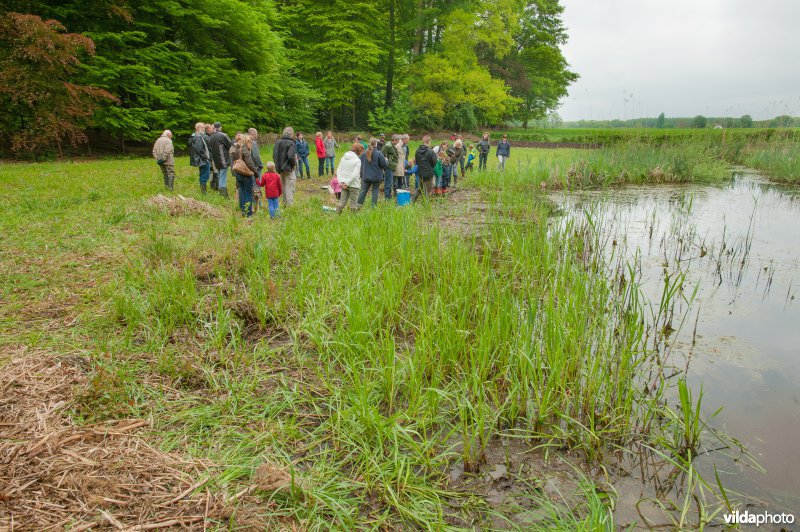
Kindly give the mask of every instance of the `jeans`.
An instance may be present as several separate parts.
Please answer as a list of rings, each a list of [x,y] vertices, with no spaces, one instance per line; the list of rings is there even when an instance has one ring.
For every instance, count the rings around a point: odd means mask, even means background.
[[[235,176],[238,190],[239,205],[243,215],[247,217],[252,216],[254,177],[242,175],[236,172],[232,172]]]
[[[357,200],[359,193],[359,188],[348,187],[342,189],[341,194],[339,201],[337,205],[337,213],[341,213],[349,201],[351,210],[358,210]]]
[[[486,153],[479,153],[479,170],[486,170],[488,154]]]
[[[297,180],[294,169],[292,171],[281,174],[281,179],[284,198],[284,205],[288,207],[292,206],[294,203],[294,197],[296,181]]]
[[[209,179],[210,173],[210,162],[207,162],[203,165],[199,166],[199,181],[202,186],[207,183]]]
[[[392,192],[394,185],[394,176],[393,169],[388,168],[385,170],[383,187],[384,191],[384,195],[387,200],[391,200],[392,196]]]
[[[508,158],[508,157],[502,155],[498,155],[499,164],[497,168],[504,171],[505,167],[505,163]]]
[[[405,174],[401,175],[393,175],[395,189],[407,189],[408,187]]]
[[[318,174],[321,178],[324,174],[325,176],[324,164],[327,157],[321,157],[323,158],[318,158]],[[310,173],[309,176],[310,178]]]
[[[298,166],[299,178],[303,178],[303,167],[305,164],[306,174],[310,179],[310,170],[308,160],[308,156],[298,156]]]
[[[359,207],[363,204],[366,198],[367,193],[371,188],[372,194],[372,205],[376,207],[381,187],[381,182],[368,182],[364,181],[358,197],[357,203]],[[389,199],[392,197],[390,192]]]
[[[327,173],[328,171],[330,175],[333,175],[335,171],[334,169],[335,155],[333,156],[329,156],[325,158],[325,169]]]
[[[221,168],[220,170],[219,168],[218,188],[222,189],[226,188],[227,182],[227,176],[228,168]]]
[[[454,162],[451,166],[451,170],[450,175],[448,178],[448,184],[444,185],[446,186],[450,185],[449,184],[450,176],[453,176],[452,177],[454,187],[457,183],[457,180],[459,175],[458,172],[458,164]],[[463,175],[463,171],[462,169],[462,173]]]
[[[279,198],[268,198],[267,201],[270,218],[275,218],[279,216]]]

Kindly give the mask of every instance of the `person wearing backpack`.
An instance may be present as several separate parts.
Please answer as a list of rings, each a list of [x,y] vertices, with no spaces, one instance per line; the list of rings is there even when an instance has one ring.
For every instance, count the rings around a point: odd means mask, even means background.
[[[281,177],[284,202],[284,206],[291,207],[294,203],[294,195],[296,183],[295,167],[297,162],[296,153],[296,145],[294,139],[294,129],[290,126],[286,126],[283,131],[281,138],[276,142],[273,152],[273,161],[277,170]]]
[[[413,198],[413,202],[417,201],[420,195],[428,196],[433,186],[434,170],[437,164],[438,160],[437,154],[430,148],[431,138],[429,135],[425,135],[422,140],[422,145],[416,150],[414,159],[417,165],[417,174],[419,178],[419,185],[416,190]]]

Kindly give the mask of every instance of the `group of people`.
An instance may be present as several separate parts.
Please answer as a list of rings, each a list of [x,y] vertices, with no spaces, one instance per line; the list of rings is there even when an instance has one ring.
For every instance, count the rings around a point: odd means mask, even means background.
[[[458,178],[474,168],[474,159],[478,159],[478,170],[485,170],[491,146],[487,132],[476,145],[465,146],[461,135],[454,135],[452,147],[446,141],[432,148],[430,135],[423,136],[422,144],[410,159],[409,134],[393,134],[388,142],[384,133],[366,142],[358,136],[335,168],[336,149],[340,146],[329,130],[324,138],[320,131],[315,134],[315,149],[319,164],[318,176],[333,175],[330,185],[337,198],[337,212],[341,213],[349,203],[351,209],[360,209],[370,192],[372,204],[376,204],[382,190],[386,200],[391,200],[398,190],[409,188],[413,177],[415,186],[414,201],[421,195],[447,194],[451,182],[456,187]],[[188,143],[190,165],[198,168],[201,193],[205,194],[210,180],[211,188],[227,198],[228,169],[235,177],[240,208],[244,216],[250,217],[261,205],[263,187],[271,218],[279,215],[278,199],[283,196],[285,206],[293,206],[297,176],[311,178],[309,162],[310,148],[302,133],[295,134],[292,127],[285,127],[273,150],[273,160],[264,165],[261,158],[257,129],[251,127],[247,133],[237,133],[232,141],[223,130],[220,122],[212,124],[197,123]],[[172,191],[174,184],[174,150],[171,130],[163,131],[153,148],[153,156],[162,171],[165,186]],[[503,170],[511,152],[507,134],[497,146],[498,168]]]

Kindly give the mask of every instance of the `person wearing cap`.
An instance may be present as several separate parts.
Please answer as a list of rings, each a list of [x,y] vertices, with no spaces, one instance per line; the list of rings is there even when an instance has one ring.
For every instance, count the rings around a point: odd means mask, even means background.
[[[220,122],[214,122],[214,132],[211,136],[210,143],[211,157],[215,166],[219,172],[218,183],[218,190],[223,197],[228,197],[227,188],[227,173],[231,163],[229,151],[232,145],[232,140],[222,130],[222,126]]]
[[[505,164],[507,160],[510,156],[510,144],[507,135],[503,134],[501,142],[498,143],[496,150],[496,155],[499,161],[498,169],[505,171]]]
[[[165,130],[157,140],[154,145],[152,152],[154,158],[162,171],[164,184],[169,190],[173,190],[175,176],[174,169],[174,148],[172,140],[173,133],[169,130]]]

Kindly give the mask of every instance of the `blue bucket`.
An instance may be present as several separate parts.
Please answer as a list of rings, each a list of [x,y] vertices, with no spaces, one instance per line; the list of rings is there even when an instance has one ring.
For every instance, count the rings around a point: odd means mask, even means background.
[[[410,204],[410,191],[402,189],[397,189],[397,202],[398,206],[402,206]]]

